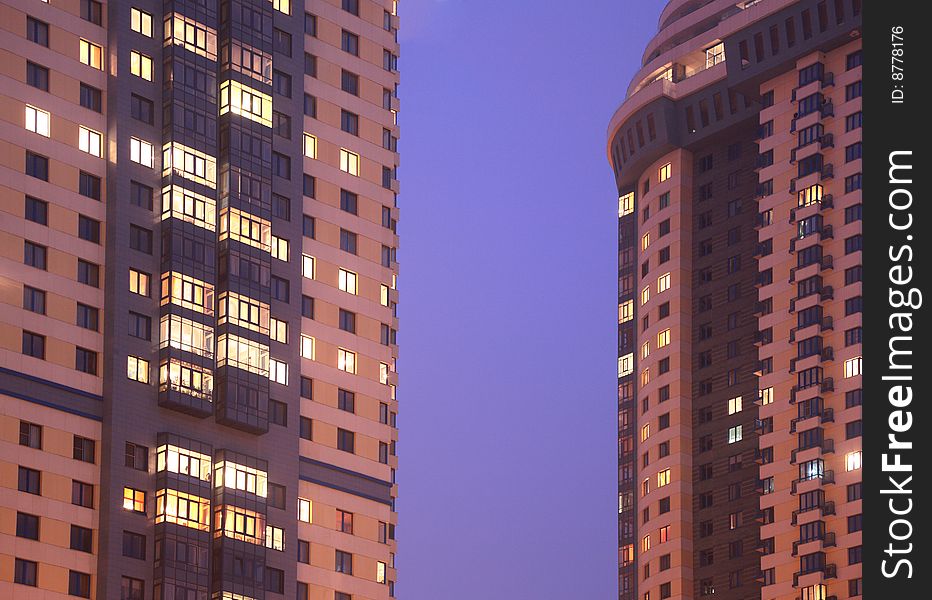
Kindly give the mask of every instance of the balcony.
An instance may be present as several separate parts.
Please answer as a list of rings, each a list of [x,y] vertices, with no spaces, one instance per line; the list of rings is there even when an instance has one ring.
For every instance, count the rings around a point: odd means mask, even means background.
[[[820,487],[824,485],[835,484],[834,473],[832,470],[824,470],[822,477],[801,478],[793,480],[791,486],[791,494],[796,494],[799,487],[800,486],[808,482],[817,482],[816,487]]]
[[[802,453],[815,449],[819,450],[817,456],[823,456],[834,453],[834,441],[831,439],[824,439],[821,444],[805,448],[800,448],[794,449],[791,453],[790,464],[797,464],[797,456]]]
[[[834,383],[833,378],[829,377],[822,381],[820,386],[821,392],[825,393],[834,391]]]
[[[837,569],[835,564],[826,564],[820,568],[805,572],[801,571],[794,573],[793,580],[793,587],[799,587],[799,579],[804,576],[809,574],[821,572],[822,574],[822,580],[837,578]]]
[[[833,134],[828,133],[821,136],[819,141],[821,149],[834,148],[834,141]]]
[[[834,178],[834,170],[833,165],[830,163],[823,166],[820,176],[820,180],[830,179]]]
[[[820,301],[826,301],[834,299],[834,291],[833,286],[828,285],[823,287],[819,294]],[[822,329],[832,329],[832,317],[826,317],[823,321]],[[825,319],[828,319],[828,323],[829,324],[825,325]]]
[[[825,532],[823,538],[815,538],[807,540],[799,540],[793,542],[791,555],[795,557],[799,554],[799,547],[808,544],[818,544],[813,547],[813,552],[836,546],[835,532]]]
[[[789,430],[790,433],[796,433],[798,424],[814,418],[818,417],[820,424],[834,422],[834,413],[833,408],[824,408],[819,412],[814,412],[810,414],[803,414],[791,420]]]
[[[834,107],[832,102],[830,100],[821,107],[820,112],[821,118],[826,119],[824,118],[834,117]]]

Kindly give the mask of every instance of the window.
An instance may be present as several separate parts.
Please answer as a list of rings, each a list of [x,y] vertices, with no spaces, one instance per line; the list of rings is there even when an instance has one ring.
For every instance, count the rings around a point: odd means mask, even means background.
[[[357,357],[356,353],[342,348],[338,348],[338,368],[343,371],[355,374],[357,371]]]
[[[30,131],[46,137],[50,137],[50,114],[47,112],[30,105],[26,105],[25,110],[25,128]]]
[[[136,32],[147,37],[152,37],[152,15],[135,7],[131,7],[131,29]]]
[[[71,595],[86,598],[90,598],[90,584],[91,578],[89,574],[79,572],[71,570],[69,573],[69,580],[68,593]]]
[[[845,131],[847,132],[861,127],[863,122],[862,116],[862,112],[858,111],[849,115],[845,118]]]
[[[22,353],[25,355],[44,360],[45,358],[45,336],[23,330],[22,339]]]
[[[49,161],[47,157],[43,156],[27,151],[26,154],[26,161],[25,170],[27,175],[46,181],[48,181]]]
[[[131,94],[131,117],[149,125],[153,124],[154,107],[153,102],[136,94]]]
[[[304,20],[304,30],[306,34],[316,38],[317,35],[317,19],[316,15],[306,12]]]
[[[337,428],[337,448],[340,450],[351,453],[355,453],[355,436],[354,432],[340,428]]]
[[[357,294],[357,283],[358,275],[355,273],[341,268],[339,271],[338,282],[339,289],[345,292],[355,295]]]
[[[359,96],[359,76],[356,74],[342,69],[341,82],[341,89],[346,92],[355,96]]]
[[[298,520],[307,523],[312,523],[312,504],[310,500],[299,497],[297,502],[298,510]]]
[[[80,14],[81,18],[97,25],[102,25],[102,4],[96,0],[81,0],[80,9]]]
[[[101,179],[98,177],[86,172],[82,171],[79,174],[79,193],[84,196],[97,200],[101,200]]]
[[[354,15],[359,16],[359,4],[358,0],[342,0],[342,9]]]
[[[357,114],[345,110],[341,110],[341,129],[353,135],[358,136],[358,126],[359,118]]]
[[[274,359],[269,359],[269,379],[274,382],[283,385],[288,385],[288,364],[282,361]],[[270,406],[273,401],[270,400]]]
[[[40,45],[47,47],[49,46],[49,25],[32,17],[27,17],[26,28],[26,37],[31,41]]]
[[[134,356],[127,356],[127,377],[132,380],[145,384],[149,384],[150,380],[150,375],[149,362],[142,358]]]
[[[359,176],[359,155],[341,147],[340,152],[340,168],[341,170],[354,176]]]
[[[18,471],[18,490],[27,493],[35,495],[41,495],[40,486],[41,479],[39,471],[27,467],[19,466]]]
[[[844,374],[845,378],[855,377],[861,374],[862,370],[862,357],[858,356],[844,361]]]
[[[845,458],[846,470],[849,471],[856,470],[861,468],[862,460],[862,451],[854,451],[846,454]]]
[[[103,70],[103,56],[102,47],[84,39],[80,39],[79,44],[79,58],[82,63],[96,69]],[[150,65],[151,67],[151,58]]]
[[[342,30],[341,45],[342,50],[355,56],[359,56],[359,37],[355,34],[344,29]]]
[[[153,77],[153,62],[152,58],[137,51],[133,50],[130,55],[130,70],[132,74],[147,81],[152,81]]]
[[[671,471],[670,469],[666,469],[657,473],[657,488],[662,487],[668,485],[672,480]]]
[[[672,173],[672,167],[671,163],[667,163],[659,168],[658,173],[658,182],[663,182],[670,178]]]
[[[95,455],[96,445],[94,440],[93,440],[75,435],[73,439],[73,459],[94,464],[95,462]]]
[[[27,84],[43,91],[49,91],[49,70],[45,67],[32,62],[27,61],[26,66],[26,80]]]
[[[102,134],[82,126],[79,126],[79,143],[78,145],[80,150],[99,158],[102,156]]]
[[[94,485],[74,480],[72,482],[72,504],[83,507],[90,508],[94,508]]]
[[[134,532],[124,530],[122,536],[122,554],[123,556],[140,560],[145,560],[146,556],[146,540],[145,536]]]
[[[271,567],[265,566],[266,590],[272,592],[279,594],[284,594],[284,571]]]
[[[121,596],[120,600],[144,600],[144,586],[145,582],[142,580],[126,576],[121,576]],[[179,590],[181,588],[175,588]]]
[[[134,137],[130,137],[130,157],[131,161],[148,168],[153,168],[154,164],[154,157],[153,144]]]
[[[738,425],[733,427],[729,428],[728,433],[728,443],[730,444],[735,443],[742,440],[743,436],[742,425]]]

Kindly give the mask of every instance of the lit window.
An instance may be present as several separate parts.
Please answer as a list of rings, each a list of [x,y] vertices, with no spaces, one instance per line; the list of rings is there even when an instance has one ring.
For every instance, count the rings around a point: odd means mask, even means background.
[[[129,379],[142,383],[147,384],[149,383],[149,362],[139,357],[133,356],[128,356],[127,361],[127,375]]]
[[[47,112],[32,106],[26,104],[25,111],[25,126],[28,131],[34,132],[46,137],[50,137],[50,114]]]
[[[129,273],[129,289],[131,293],[137,294],[148,297],[150,293],[149,289],[150,275],[130,268]]]
[[[277,10],[287,15],[290,15],[291,0],[272,0],[273,9]]]
[[[303,277],[310,279],[314,279],[315,265],[315,258],[309,255],[304,254],[302,257],[302,273]]]
[[[651,546],[651,536],[648,534],[642,538],[642,552],[646,552],[650,550]]]
[[[671,287],[671,273],[665,273],[659,277],[657,281],[657,285],[658,293],[664,292]]]
[[[164,348],[168,346],[209,358],[213,357],[213,328],[204,324],[172,314],[162,316],[160,323],[160,347]]]
[[[287,322],[285,321],[274,318],[270,318],[269,323],[269,335],[272,340],[282,343],[287,343]]]
[[[666,469],[657,473],[657,488],[662,487],[667,485],[672,481],[671,474],[671,469]]]
[[[623,323],[633,319],[634,313],[634,308],[632,299],[625,302],[619,305],[619,323]]]
[[[219,324],[230,323],[264,334],[268,334],[270,325],[269,305],[233,292],[224,292],[219,299]]]
[[[214,188],[216,184],[216,158],[184,145],[175,142],[163,145],[163,176],[169,175],[173,170],[182,177]]]
[[[343,171],[355,176],[359,176],[359,155],[341,147],[340,154],[340,169]]]
[[[642,426],[641,431],[641,441],[643,442],[647,440],[649,438],[650,434],[650,425],[649,423]]]
[[[377,563],[377,574],[376,579],[377,583],[384,584],[386,581],[386,563],[379,561]]]
[[[663,347],[669,344],[671,340],[671,329],[666,329],[657,333],[657,348]]]
[[[338,369],[351,373],[356,373],[356,367],[357,357],[356,353],[339,347],[338,352]]]
[[[302,357],[313,360],[315,356],[315,339],[314,337],[302,334],[301,337],[301,342],[300,351]]]
[[[171,40],[175,45],[179,45],[189,51],[215,61],[217,57],[217,37],[215,31],[185,16],[175,13],[165,17],[164,36],[166,41]]]
[[[312,504],[310,499],[298,498],[298,520],[307,523],[312,523]]]
[[[647,385],[650,381],[650,368],[646,368],[642,371],[641,376],[641,383],[642,387]]]
[[[268,481],[268,472],[229,461],[220,461],[214,467],[215,476],[214,481],[215,486],[228,488],[248,492],[262,498],[267,497]]]
[[[176,185],[169,185],[162,189],[162,219],[177,218],[206,229],[213,232],[216,227],[216,204],[214,199],[191,191]]]
[[[288,364],[283,361],[281,361],[274,359],[270,359],[269,364],[269,379],[274,382],[284,385],[288,385]]]
[[[733,427],[729,428],[728,433],[728,443],[730,444],[735,443],[743,439],[743,429],[742,425],[738,425]]]
[[[389,306],[389,286],[382,284],[380,286],[380,302],[382,306]]]
[[[219,228],[219,239],[224,241],[227,237],[271,253],[272,234],[270,221],[232,207],[221,210]]]
[[[621,217],[631,213],[634,211],[634,193],[630,192],[619,197],[619,217]]]
[[[389,383],[389,378],[390,368],[387,363],[380,363],[380,383],[384,385]]]
[[[82,126],[79,126],[79,141],[78,145],[80,150],[90,154],[98,158],[102,156],[102,134]]]
[[[623,547],[621,551],[621,560],[622,566],[626,566],[634,562],[634,544],[628,544]]]
[[[80,62],[99,70],[103,70],[102,59],[103,55],[102,51],[102,47],[84,39],[80,39],[79,44],[79,50]]]
[[[152,144],[134,137],[130,138],[131,161],[140,164],[145,167],[149,168],[153,168],[154,164],[154,150]]]
[[[808,206],[815,203],[820,202],[822,197],[823,187],[818,184],[814,184],[798,192],[798,206],[801,207]]]
[[[649,247],[650,243],[650,232],[646,233],[642,236],[642,250],[646,250]]]
[[[823,584],[816,584],[803,588],[802,591],[801,600],[827,600],[827,587]]]
[[[630,375],[633,373],[633,364],[634,362],[632,353],[630,353],[625,355],[618,358],[618,378]]]
[[[849,471],[860,469],[862,464],[862,451],[854,451],[846,454],[845,458],[846,466],[846,470]]]
[[[271,238],[271,250],[270,252],[273,258],[286,262],[288,262],[290,244],[288,240],[272,235]]]
[[[220,115],[230,112],[269,127],[272,125],[272,101],[271,96],[232,80],[221,83],[220,89]]]
[[[650,286],[645,286],[647,287],[644,287],[641,293],[641,299],[642,305],[646,304],[649,301],[650,297]]]
[[[310,134],[306,133],[304,135],[304,155],[309,158],[316,159],[317,157],[317,137]]]
[[[147,81],[152,81],[153,75],[153,62],[151,57],[144,55],[137,51],[133,50],[131,53],[130,69],[132,74],[141,78]]]
[[[211,402],[212,398],[213,375],[210,370],[172,358],[167,362],[160,364],[159,379],[160,390],[168,389]]]
[[[208,519],[210,503],[208,499],[171,489],[161,489],[156,491],[156,510],[155,523],[168,522],[205,531],[209,531],[209,523]]]
[[[284,534],[282,528],[266,525],[266,532],[265,547],[271,549],[279,551],[284,551]]]
[[[203,481],[210,481],[211,456],[201,453],[172,445],[162,445],[156,449],[156,472],[169,472],[193,477]]]
[[[225,505],[222,510],[215,510],[216,530],[222,531],[224,536],[257,545],[265,545],[265,517],[253,511],[235,506]]]
[[[219,339],[217,345],[217,367],[228,365],[242,369],[263,376],[269,376],[270,360],[268,346],[237,336],[229,334],[222,334]]]
[[[214,292],[213,285],[187,275],[172,271],[162,275],[161,282],[161,305],[172,304],[186,308],[208,315],[214,315],[213,300]]]
[[[650,352],[650,346],[649,341],[645,341],[642,345],[641,353],[642,359],[646,359],[649,356]]]
[[[341,268],[339,271],[339,289],[343,291],[354,295],[357,294],[357,274],[355,273]]]
[[[743,405],[742,395],[728,400],[728,414],[731,415],[742,411]]]
[[[769,387],[764,389],[759,390],[759,399],[761,405],[767,405],[773,403],[773,387]]]
[[[844,361],[844,374],[845,378],[848,378],[860,375],[862,371],[862,357],[858,356]]]
[[[725,61],[725,56],[724,43],[720,42],[706,49],[706,67],[708,68]]]
[[[129,510],[140,513],[145,513],[145,492],[143,491],[128,487],[124,487],[123,496],[123,507],[125,510]]]
[[[658,173],[658,181],[663,182],[670,178],[672,171],[672,167],[671,163],[667,163],[659,168]]]
[[[147,37],[152,37],[152,15],[135,7],[131,7],[131,29],[136,32]]]

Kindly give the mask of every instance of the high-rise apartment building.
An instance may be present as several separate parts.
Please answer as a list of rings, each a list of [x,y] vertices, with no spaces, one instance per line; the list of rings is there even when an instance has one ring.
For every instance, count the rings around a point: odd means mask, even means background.
[[[861,77],[861,0],[670,0],[624,100],[610,122],[607,147],[619,198],[618,402],[619,425],[619,597],[623,600],[714,597],[720,600],[824,600],[861,596]]]
[[[10,598],[83,598],[135,600],[376,600],[394,597],[396,422],[398,45],[397,0],[2,0],[0,6],[0,429],[0,591]]]

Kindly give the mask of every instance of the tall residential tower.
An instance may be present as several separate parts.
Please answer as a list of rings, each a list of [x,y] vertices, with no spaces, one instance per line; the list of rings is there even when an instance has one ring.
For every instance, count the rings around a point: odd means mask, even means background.
[[[397,0],[0,0],[0,330],[0,589],[7,597],[145,600],[382,600],[394,596],[397,307]]]
[[[624,100],[609,124],[607,151],[617,184],[619,208],[618,391],[619,433],[619,597],[623,600],[714,597],[720,600],[823,600],[861,596],[861,389],[861,0],[670,0]]]

